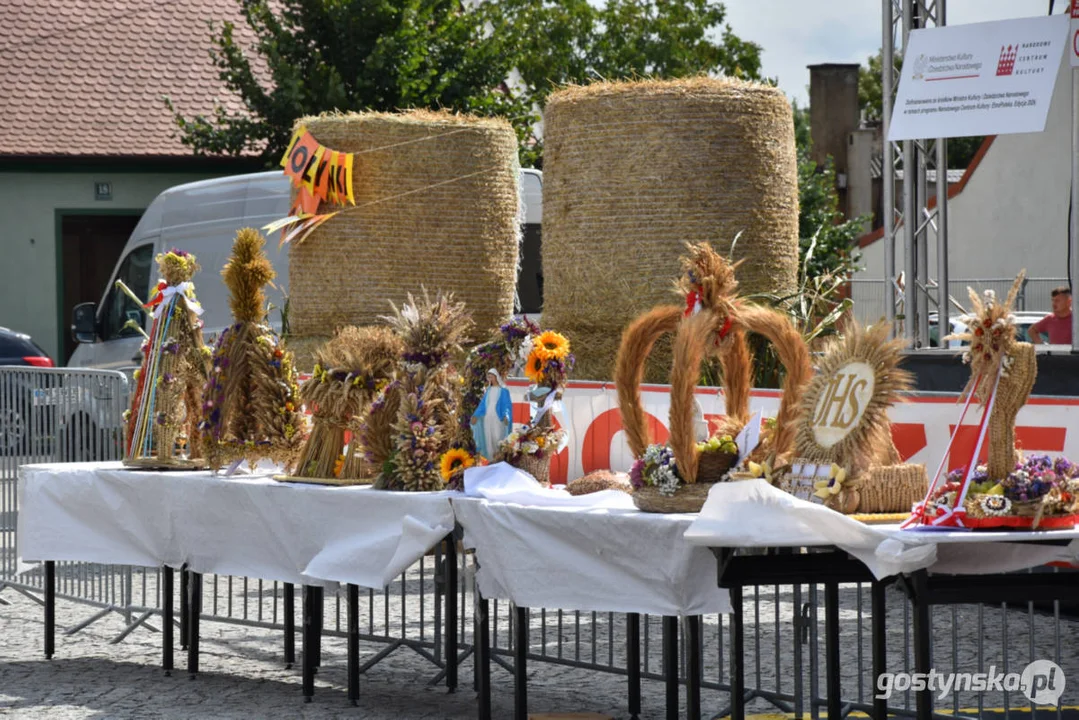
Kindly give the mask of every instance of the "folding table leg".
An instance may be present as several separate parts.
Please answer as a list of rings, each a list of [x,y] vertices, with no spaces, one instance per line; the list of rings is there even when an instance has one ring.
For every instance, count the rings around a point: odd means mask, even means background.
[[[489,601],[482,596],[477,588],[474,595],[476,605],[474,615],[475,622],[474,643],[474,662],[478,694],[478,720],[491,720],[492,715],[491,704],[490,648]]]
[[[666,720],[679,720],[679,677],[678,654],[678,618],[673,616],[664,616],[662,620],[662,652],[666,692]]]
[[[456,549],[456,540],[452,532],[444,540],[445,550],[443,557],[445,575],[445,590],[444,594],[445,608],[445,641],[446,663],[446,683],[448,692],[454,693],[458,684],[458,620],[457,616],[458,608],[458,559]]]
[[[731,720],[745,720],[745,681],[744,658],[743,587],[738,586],[729,588],[730,605],[732,610],[730,618],[731,622],[730,662],[731,682]]]
[[[839,644],[839,607],[838,582],[827,582],[825,586],[825,637],[827,714],[828,720],[843,720],[841,708],[840,655]]]
[[[626,646],[629,709],[632,720],[638,720],[641,712],[641,682],[640,649],[640,615],[636,613],[631,613],[626,616]]]
[[[315,597],[313,609],[314,613],[315,627],[314,641],[313,645],[314,649],[313,659],[316,670],[321,667],[322,634],[324,626],[324,591],[322,587],[314,587],[313,590]]]
[[[305,702],[311,702],[314,691],[314,684],[315,662],[314,658],[315,628],[314,606],[315,600],[315,588],[310,586],[304,586],[302,606],[303,620],[302,694]]]
[[[874,708],[873,715],[876,720],[888,720],[887,705],[887,699],[877,698],[876,687],[881,674],[887,671],[886,658],[886,602],[885,585],[880,582],[872,582],[871,587],[871,605],[872,619],[871,623],[873,679],[874,697],[873,704]]]
[[[295,586],[286,582],[283,586],[284,596],[283,606],[284,622],[284,658],[286,665],[286,669],[291,669],[295,661],[295,609],[294,605],[295,595]]]
[[[702,675],[701,616],[686,617],[686,636],[684,642],[687,658],[687,717],[691,720],[700,720],[701,714],[701,707],[700,698]]]
[[[189,580],[186,563],[179,568],[180,580],[180,634],[181,650],[188,650],[189,628],[188,622],[189,618],[189,610],[188,606],[189,596]]]
[[[188,623],[188,670],[190,679],[194,679],[199,671],[199,628],[202,605],[202,574],[189,572],[189,587],[190,597],[188,605],[189,616]]]
[[[347,588],[347,666],[348,696],[353,706],[358,705],[360,676],[359,667],[359,646],[358,605],[359,599],[358,586],[348,583]]]
[[[164,565],[161,569],[162,587],[162,665],[165,676],[170,676],[174,666],[174,630],[173,626],[174,614],[174,579],[173,568]]]
[[[55,592],[56,588],[55,567],[55,561],[44,561],[44,652],[46,659],[52,659],[55,651]]]
[[[913,573],[911,600],[913,607],[914,652],[915,673],[923,673],[923,677],[930,672],[931,658],[930,635],[931,629],[930,606],[926,600],[927,590],[927,572],[923,570]],[[916,693],[916,717],[920,720],[931,720],[933,703],[932,690],[927,687]]]
[[[528,720],[527,699],[527,655],[529,644],[529,621],[527,608],[517,607],[515,614],[514,672],[515,680],[515,709],[514,714],[515,720]]]

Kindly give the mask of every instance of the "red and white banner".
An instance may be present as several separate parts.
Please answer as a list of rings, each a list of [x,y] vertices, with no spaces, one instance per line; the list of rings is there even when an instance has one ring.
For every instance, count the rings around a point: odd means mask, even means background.
[[[623,436],[616,394],[613,383],[579,381],[570,383],[565,395],[563,409],[555,415],[556,422],[567,430],[569,443],[566,449],[553,459],[551,472],[552,482],[562,483],[596,469],[628,470],[633,459]],[[895,406],[889,414],[893,424],[893,438],[904,461],[925,463],[931,475],[941,460],[961,411],[955,394],[911,394],[905,403]],[[1079,398],[1044,398],[1031,398],[1017,418],[1016,438],[1024,452],[1066,456],[1079,460],[1079,434],[1070,438],[1068,428],[1079,423]],[[643,386],[642,398],[652,425],[653,440],[664,443],[668,436],[669,390],[668,386]],[[956,439],[953,455],[959,464],[974,451],[981,414],[980,409],[972,408]],[[762,408],[764,417],[773,417],[779,408],[779,391],[758,389],[751,396],[751,412]],[[528,405],[524,401],[525,381],[510,381],[508,385],[514,398],[514,422],[523,423],[528,421]],[[697,395],[706,417],[722,416],[724,404],[714,389],[702,388]],[[982,448],[982,460],[986,458],[987,448]]]

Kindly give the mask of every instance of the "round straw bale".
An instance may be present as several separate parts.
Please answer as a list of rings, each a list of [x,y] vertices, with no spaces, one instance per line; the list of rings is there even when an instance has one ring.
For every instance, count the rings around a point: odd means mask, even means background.
[[[577,378],[608,379],[621,331],[635,316],[658,304],[678,301],[671,288],[685,243],[708,242],[727,257],[737,236],[733,259],[745,260],[735,271],[743,294],[772,293],[784,296],[796,290],[798,265],[798,204],[797,169],[792,113],[784,94],[776,88],[743,81],[702,77],[684,80],[601,83],[564,89],[551,95],[544,113],[545,133],[543,257],[545,325],[612,334],[613,341],[601,350],[584,338],[574,347],[578,360]],[[649,381],[667,382],[649,372]]]
[[[353,180],[355,206],[348,206],[290,249],[290,323],[293,336],[329,336],[340,326],[377,324],[391,309],[388,300],[400,305],[423,286],[432,292],[452,292],[471,311],[479,335],[496,328],[513,314],[520,233],[517,140],[512,128],[506,121],[427,111],[403,113],[328,114],[298,119],[319,143],[334,150],[354,153]]]

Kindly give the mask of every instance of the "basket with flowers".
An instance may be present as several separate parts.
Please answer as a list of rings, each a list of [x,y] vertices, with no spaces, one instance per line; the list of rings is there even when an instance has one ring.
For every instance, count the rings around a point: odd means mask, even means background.
[[[533,339],[532,346],[525,364],[525,374],[532,383],[526,397],[536,408],[530,423],[521,430],[512,433],[503,440],[495,457],[531,474],[544,485],[550,485],[550,457],[559,451],[566,434],[561,430],[555,429],[552,417],[556,402],[561,399],[566,381],[575,361],[568,338],[554,331],[545,331]]]
[[[965,499],[960,497],[966,515],[964,524],[973,529],[1057,529],[1074,527],[1079,521],[1079,467],[1064,458],[1053,459],[1046,456],[1034,456],[1016,464],[1015,469],[1000,480],[990,479],[987,465],[978,466],[971,475]],[[964,467],[950,472],[942,485],[933,492],[928,501],[931,513],[938,507],[953,507],[962,488],[962,482],[968,470]]]

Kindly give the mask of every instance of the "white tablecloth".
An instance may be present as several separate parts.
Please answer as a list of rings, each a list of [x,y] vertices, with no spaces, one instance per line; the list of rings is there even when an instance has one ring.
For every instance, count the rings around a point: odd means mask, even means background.
[[[156,472],[124,469],[119,463],[28,465],[19,470],[18,548],[22,560],[65,560],[146,566],[187,564],[195,572],[240,575],[300,584],[348,583],[382,589],[455,527],[449,493],[398,493],[375,491],[363,486],[333,487],[278,482],[265,475],[224,477],[205,472]]]
[[[707,548],[690,546],[682,537],[693,520],[693,515],[655,515],[623,507],[569,506],[528,506],[476,498],[454,497],[453,503],[458,522],[464,527],[464,546],[475,550],[479,568],[476,581],[485,598],[510,600],[523,607],[683,616],[730,611],[728,592],[718,589],[716,560]]]
[[[1079,559],[1079,530],[1025,531],[996,532],[900,530],[897,525],[869,526],[818,504],[802,501],[760,479],[716,484],[711,490],[705,506],[685,535],[686,541],[697,546],[743,548],[836,546],[862,560],[877,579],[927,568],[934,573],[963,574],[982,574],[1017,571],[1054,562],[1074,562]],[[1043,540],[1067,541],[1071,544],[1061,546],[1035,544]]]

